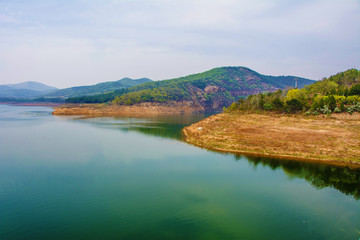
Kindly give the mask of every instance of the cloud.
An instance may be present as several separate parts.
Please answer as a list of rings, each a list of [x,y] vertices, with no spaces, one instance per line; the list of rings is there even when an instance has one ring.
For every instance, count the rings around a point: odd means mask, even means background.
[[[284,75],[289,74],[318,79],[354,66],[360,62],[359,52],[360,26],[360,2],[355,0],[341,1],[307,0],[303,1],[277,0],[266,1],[256,0],[251,1],[245,0],[168,0],[72,1],[50,1],[0,1],[0,52],[0,83],[18,82],[28,80],[35,80],[61,87],[118,79],[126,76],[133,77],[149,77],[155,79],[166,79],[203,71],[213,67],[228,65],[245,65],[263,74]]]

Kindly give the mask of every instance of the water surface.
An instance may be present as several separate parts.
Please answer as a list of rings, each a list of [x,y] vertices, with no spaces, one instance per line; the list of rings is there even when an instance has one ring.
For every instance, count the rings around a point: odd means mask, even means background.
[[[55,117],[51,115],[51,108],[43,107],[0,106],[0,239],[350,239],[360,239],[360,170],[323,165],[262,158],[255,158],[210,152],[182,142],[180,130],[185,126],[197,121],[205,116],[193,115],[142,117],[94,118]]]

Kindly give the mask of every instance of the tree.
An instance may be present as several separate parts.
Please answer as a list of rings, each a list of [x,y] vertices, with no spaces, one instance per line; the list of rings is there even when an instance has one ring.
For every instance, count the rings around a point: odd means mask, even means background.
[[[349,94],[350,96],[355,95],[360,95],[360,84],[356,84],[352,86],[349,92]]]
[[[286,101],[287,106],[289,111],[290,112],[294,113],[302,110],[303,106],[301,102],[299,100],[295,99],[291,99],[291,100]]]
[[[311,108],[312,111],[316,111],[316,110],[321,108],[322,107],[318,101],[316,100],[314,100],[312,105]]]
[[[332,81],[325,79],[326,80],[319,81],[306,87],[307,90],[311,93],[319,93],[323,95],[325,95],[328,93],[333,92],[338,88],[338,84]]]
[[[279,110],[283,109],[284,105],[284,104],[279,97],[276,97],[272,102],[273,107],[278,110]]]
[[[341,102],[340,104],[340,108],[341,112],[344,112],[345,111],[345,107],[344,102]]]
[[[337,106],[335,98],[332,94],[328,99],[327,104],[328,105],[330,110],[333,111],[334,111],[334,110]]]
[[[263,105],[263,109],[267,111],[270,111],[274,109],[273,105],[270,103],[266,103]]]
[[[289,101],[293,99],[297,99],[302,105],[306,105],[307,103],[307,90],[305,89],[290,89],[287,93],[286,97],[286,101]]]

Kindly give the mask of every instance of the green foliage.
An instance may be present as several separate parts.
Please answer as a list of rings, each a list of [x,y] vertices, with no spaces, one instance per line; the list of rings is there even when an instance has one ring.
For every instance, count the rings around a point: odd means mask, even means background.
[[[274,109],[274,106],[270,103],[266,102],[268,103],[266,103],[263,105],[263,109],[267,111],[270,111]]]
[[[134,104],[144,102],[155,102],[166,103],[170,101],[180,101],[185,100],[194,101],[196,100],[205,105],[211,105],[213,102],[220,101],[227,106],[241,97],[247,96],[253,92],[260,92],[267,88],[272,89],[283,88],[294,86],[295,78],[290,76],[286,77],[279,77],[265,76],[258,73],[247,68],[241,67],[224,67],[217,68],[201,73],[179,78],[161,81],[156,81],[143,84],[129,88],[123,92],[116,91],[91,97],[71,98],[67,102],[93,102],[95,103],[107,101],[112,101],[117,104]],[[298,78],[298,84],[304,85],[313,83],[313,81],[306,79]],[[213,91],[214,88],[218,89]]]
[[[360,84],[356,84],[352,86],[349,92],[349,95],[360,95]]]
[[[303,108],[303,106],[301,102],[297,99],[293,98],[294,99],[288,100],[286,102],[287,108],[290,113],[293,113],[301,111]]]
[[[128,92],[128,89],[121,89],[105,94],[101,94],[92,96],[88,96],[76,97],[66,99],[65,103],[103,103],[112,101],[116,96],[124,94]]]
[[[339,113],[342,112],[338,107],[334,107],[336,108],[332,111],[335,113]]]
[[[283,109],[284,108],[284,104],[282,100],[281,101],[280,97],[275,97],[275,98],[272,102],[272,104],[274,108],[274,109],[279,110]]]
[[[344,103],[345,102],[341,102],[340,105],[340,111],[343,112],[346,110]]]
[[[342,72],[339,73],[328,78],[328,80],[337,83],[338,85],[347,86],[351,86],[355,84],[360,83],[360,71],[356,69],[349,69],[349,70]]]
[[[331,114],[332,110],[331,112],[331,109],[328,109],[330,108],[326,105],[324,105],[323,108],[320,109],[320,112],[324,114]]]
[[[327,79],[323,79],[325,80],[319,81],[306,87],[306,91],[307,89],[308,93],[319,94],[325,95],[331,92],[336,92],[337,89],[339,85],[335,82],[331,81]]]
[[[106,93],[135,86],[141,84],[153,81],[147,78],[135,79],[125,78],[117,81],[105,82],[94,85],[89,86],[85,86],[73,87],[59,90],[48,94],[47,97],[51,96],[52,97],[60,97],[71,98],[87,96],[92,96]]]
[[[306,106],[308,105],[307,101],[308,97],[308,93],[307,89],[303,88],[304,89],[290,89],[287,93],[285,99],[285,101],[289,101],[293,99],[299,100],[298,101],[302,104],[300,105]]]
[[[311,106],[311,111],[314,111],[312,112],[319,110],[317,109],[321,109],[323,105],[320,104],[322,103],[318,102],[320,101],[314,100]]]
[[[305,110],[307,114],[331,114],[332,112],[337,113],[346,111],[352,113],[356,111],[360,111],[360,91],[359,76],[359,71],[355,69],[351,69],[343,73],[340,73],[329,78],[315,83],[302,89],[290,89],[286,92],[282,93],[278,92],[274,93],[253,95],[244,100],[238,101],[235,106],[232,106],[232,109],[239,110],[259,110],[261,109],[269,111],[274,110],[293,113]]]
[[[337,106],[336,101],[333,95],[332,95],[328,98],[327,102],[327,106],[328,105],[330,110],[333,111],[334,111],[334,110]]]

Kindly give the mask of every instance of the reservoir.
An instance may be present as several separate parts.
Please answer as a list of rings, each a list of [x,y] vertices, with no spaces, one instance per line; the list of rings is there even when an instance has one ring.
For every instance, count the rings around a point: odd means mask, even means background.
[[[360,238],[360,170],[319,164],[251,157],[213,152],[193,146],[182,141],[181,129],[206,117],[202,115],[104,117],[96,118],[68,117],[51,116],[52,108],[0,105],[0,239],[183,239],[290,239],[295,240],[328,239],[356,240]]]

